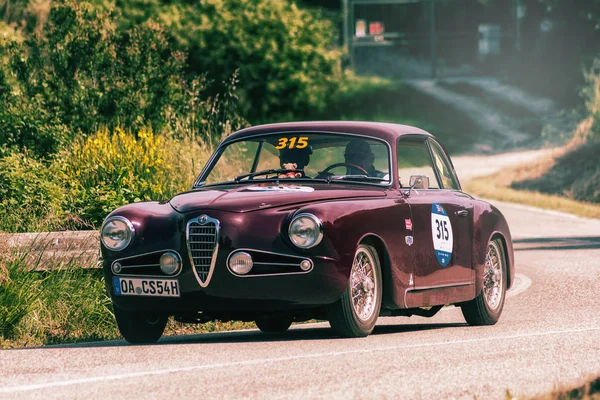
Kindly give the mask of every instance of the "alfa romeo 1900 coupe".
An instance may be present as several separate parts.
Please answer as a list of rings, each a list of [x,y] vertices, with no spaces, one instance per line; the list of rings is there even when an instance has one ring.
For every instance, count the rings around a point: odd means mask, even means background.
[[[131,343],[151,343],[162,337],[169,316],[190,323],[217,320],[255,321],[261,332],[284,333],[294,321],[324,318],[341,337],[362,337],[371,333],[379,316],[432,316],[445,305],[458,305],[470,325],[491,325],[497,322],[503,309],[506,291],[514,280],[513,246],[506,220],[497,208],[463,192],[447,152],[431,134],[414,127],[392,124],[357,122],[298,122],[251,127],[230,135],[220,144],[189,191],[179,194],[168,201],[135,203],[118,208],[107,217],[100,230],[104,274],[120,333]]]

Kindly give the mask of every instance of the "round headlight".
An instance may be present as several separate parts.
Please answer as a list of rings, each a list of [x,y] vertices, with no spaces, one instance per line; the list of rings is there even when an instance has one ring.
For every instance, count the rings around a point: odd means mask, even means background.
[[[252,258],[249,253],[244,252],[240,251],[231,255],[229,259],[229,266],[232,271],[237,274],[242,275],[247,274],[251,270],[253,266],[253,262]]]
[[[160,258],[159,262],[161,271],[167,275],[174,275],[179,271],[181,264],[180,256],[176,253],[168,251],[164,253]]]
[[[105,247],[113,251],[120,251],[127,247],[131,242],[135,233],[135,229],[132,223],[126,218],[119,216],[114,216],[106,219],[101,229],[101,240]]]
[[[311,214],[299,214],[291,221],[288,232],[290,239],[295,245],[301,248],[306,249],[313,247],[319,244],[323,237],[323,229],[321,221],[315,216]]]

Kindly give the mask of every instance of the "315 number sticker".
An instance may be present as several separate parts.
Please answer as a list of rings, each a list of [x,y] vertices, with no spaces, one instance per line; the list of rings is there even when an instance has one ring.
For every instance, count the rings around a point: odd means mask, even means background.
[[[448,265],[452,256],[453,246],[453,235],[451,223],[448,215],[442,205],[438,203],[434,203],[432,206],[431,220],[432,236],[436,257],[440,265],[444,266]]]
[[[278,144],[275,148],[279,150],[286,148],[292,149],[296,148],[297,149],[302,149],[308,147],[308,137],[293,137],[289,138],[283,137],[279,139]]]

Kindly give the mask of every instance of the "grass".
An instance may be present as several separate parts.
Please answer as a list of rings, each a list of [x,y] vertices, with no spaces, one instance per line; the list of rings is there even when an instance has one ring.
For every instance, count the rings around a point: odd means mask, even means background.
[[[513,174],[515,172],[509,168],[493,175],[474,179],[463,184],[465,191],[477,197],[501,201],[516,203],[573,214],[583,217],[592,218],[600,218],[600,204],[582,202],[556,195],[551,195],[529,190],[519,190],[510,188],[511,179],[515,179]]]
[[[434,134],[445,146],[452,155],[470,151],[473,143],[478,143],[485,133],[467,116],[447,104],[434,99],[399,81],[375,77],[354,77],[350,78],[341,92],[323,115],[321,119],[338,120],[357,120],[386,122],[403,124],[415,126]]]
[[[556,389],[550,393],[540,396],[535,397],[531,400],[596,400],[600,399],[600,377],[592,379],[584,384],[573,388],[564,388]],[[516,398],[508,391],[506,395],[507,400]]]
[[[519,203],[573,214],[590,218],[600,218],[600,160],[597,156],[600,152],[600,142],[589,139],[593,121],[587,118],[578,127],[571,141],[559,153],[526,164],[510,167],[492,175],[473,179],[465,184],[465,190],[477,196],[496,200]]]
[[[32,271],[26,267],[26,254],[13,254],[0,261],[0,348],[10,348],[117,339],[121,338],[115,323],[111,301],[106,292],[101,269],[81,269],[75,262],[70,262],[65,265],[56,265],[54,269],[46,271]],[[198,325],[184,324],[170,320],[164,335],[176,335],[256,328],[254,323],[216,321]]]

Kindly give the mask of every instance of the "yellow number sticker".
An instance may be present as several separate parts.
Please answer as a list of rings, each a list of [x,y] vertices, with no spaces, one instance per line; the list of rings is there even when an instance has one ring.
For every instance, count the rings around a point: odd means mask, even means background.
[[[286,138],[280,138],[279,141],[278,145],[275,148],[279,150],[284,148],[288,146],[287,145],[288,139]]]
[[[275,148],[279,150],[284,148],[295,149],[293,148],[302,149],[308,147],[308,137],[292,137],[290,138],[279,138],[278,144]]]

